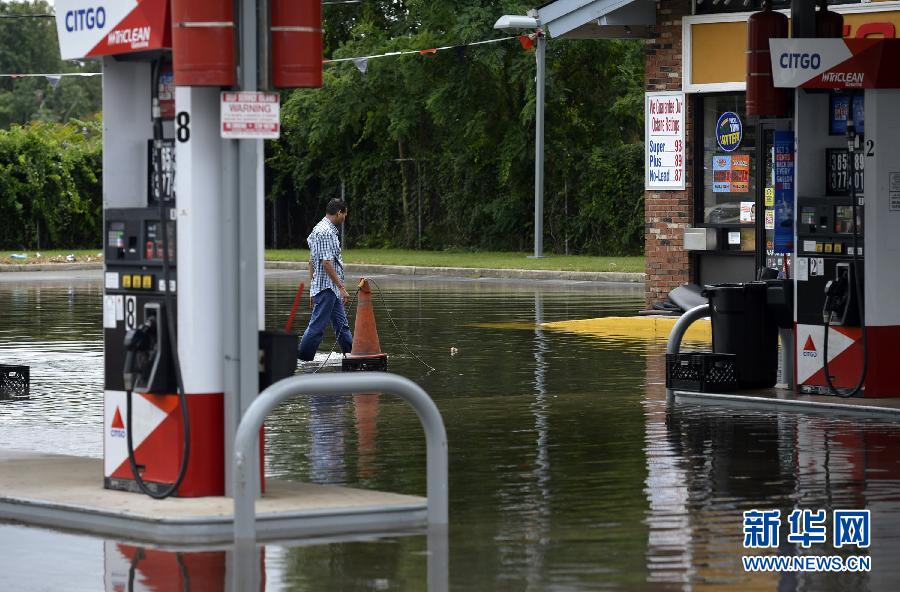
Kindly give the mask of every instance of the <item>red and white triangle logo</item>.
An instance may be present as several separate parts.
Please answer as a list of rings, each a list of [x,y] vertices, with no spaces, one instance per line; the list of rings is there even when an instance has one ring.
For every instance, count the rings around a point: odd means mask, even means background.
[[[812,335],[809,335],[803,348],[803,351],[807,351],[816,352],[816,349],[812,339]]]
[[[117,406],[115,413],[111,426],[112,429],[125,429],[125,426],[123,422],[119,408]]]

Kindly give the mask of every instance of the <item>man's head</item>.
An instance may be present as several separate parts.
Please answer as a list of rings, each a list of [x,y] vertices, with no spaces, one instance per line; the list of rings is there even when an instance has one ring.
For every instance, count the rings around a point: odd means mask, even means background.
[[[342,224],[346,218],[347,214],[347,205],[342,199],[336,198],[332,198],[328,203],[326,207],[326,216],[330,221],[336,225]]]

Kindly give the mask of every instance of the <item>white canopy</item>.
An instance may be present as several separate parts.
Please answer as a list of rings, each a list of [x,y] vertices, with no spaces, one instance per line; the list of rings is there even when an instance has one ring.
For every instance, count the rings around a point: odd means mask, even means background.
[[[650,36],[650,28],[656,24],[656,0],[554,0],[537,8],[540,22],[546,32],[553,38],[582,39],[625,38],[641,38]]]

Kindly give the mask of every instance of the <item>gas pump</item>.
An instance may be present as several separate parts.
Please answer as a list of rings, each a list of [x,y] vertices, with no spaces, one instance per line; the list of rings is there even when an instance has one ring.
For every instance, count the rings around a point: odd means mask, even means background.
[[[797,287],[798,304],[797,309],[799,388],[800,392],[849,396],[862,391],[866,370],[866,337],[863,296],[864,276],[864,155],[860,147],[863,137],[856,129],[864,130],[864,95],[860,93],[821,94],[801,97],[802,104],[819,112],[827,102],[828,115],[819,124],[828,129],[828,136],[817,135],[826,146],[809,146],[814,158],[817,151],[824,165],[822,194],[814,196],[802,193],[797,197],[796,250],[799,263]],[[831,354],[850,350],[840,359],[830,360]],[[813,184],[811,179],[805,179],[804,188],[809,189]],[[812,155],[806,154],[797,160],[806,160]]]
[[[174,144],[165,140],[160,95],[163,61],[161,56],[152,62],[150,72],[152,139],[148,140],[147,207],[107,209],[105,213],[105,297],[114,301],[114,309],[121,302],[122,322],[104,322],[105,358],[105,385],[108,398],[120,398],[123,391],[125,415],[123,422],[121,401],[116,407],[105,450],[112,455],[117,449],[121,457],[121,442],[112,442],[124,438],[127,461],[105,474],[104,485],[108,488],[142,492],[158,499],[177,493],[186,475],[190,456],[190,417],[182,379],[177,345],[176,260],[175,194],[173,189],[174,163]],[[165,456],[152,446],[146,454],[153,456],[152,461],[140,462],[134,449],[139,423],[135,418],[135,406],[144,414],[147,403],[161,410],[177,409],[180,432]]]
[[[258,377],[253,376],[259,357],[246,337],[255,323],[262,330],[262,241],[256,222],[261,214],[264,183],[260,129],[254,120],[227,130],[222,121],[222,90],[250,92],[245,98],[278,103],[273,88],[322,86],[321,3],[317,0],[271,0],[266,18],[257,19],[252,2],[169,0],[95,0],[89,11],[104,17],[73,28],[70,16],[86,9],[80,0],[56,0],[56,22],[62,59],[99,59],[103,73],[104,335],[104,487],[158,496],[216,496],[225,494],[225,468],[231,439]],[[257,35],[265,49],[262,63],[238,68],[238,57],[259,61],[248,40]],[[274,348],[265,347],[265,380],[277,378],[272,361]]]
[[[895,140],[900,132],[900,78],[896,65],[900,59],[900,39],[771,39],[770,44],[774,85],[795,88],[797,214],[796,219],[795,263],[796,377],[799,392],[845,396],[900,397],[900,369],[894,357],[900,338],[900,264],[900,151]]]

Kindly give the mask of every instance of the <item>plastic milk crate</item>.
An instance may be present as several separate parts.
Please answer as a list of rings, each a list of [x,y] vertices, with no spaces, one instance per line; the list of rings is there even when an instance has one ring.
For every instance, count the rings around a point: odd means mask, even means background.
[[[670,389],[684,390],[702,392],[725,392],[735,390],[738,386],[737,381],[736,354],[722,354],[703,352],[666,354],[666,386]]]
[[[29,366],[6,365],[0,364],[0,398],[11,398],[28,397],[30,385]]]

